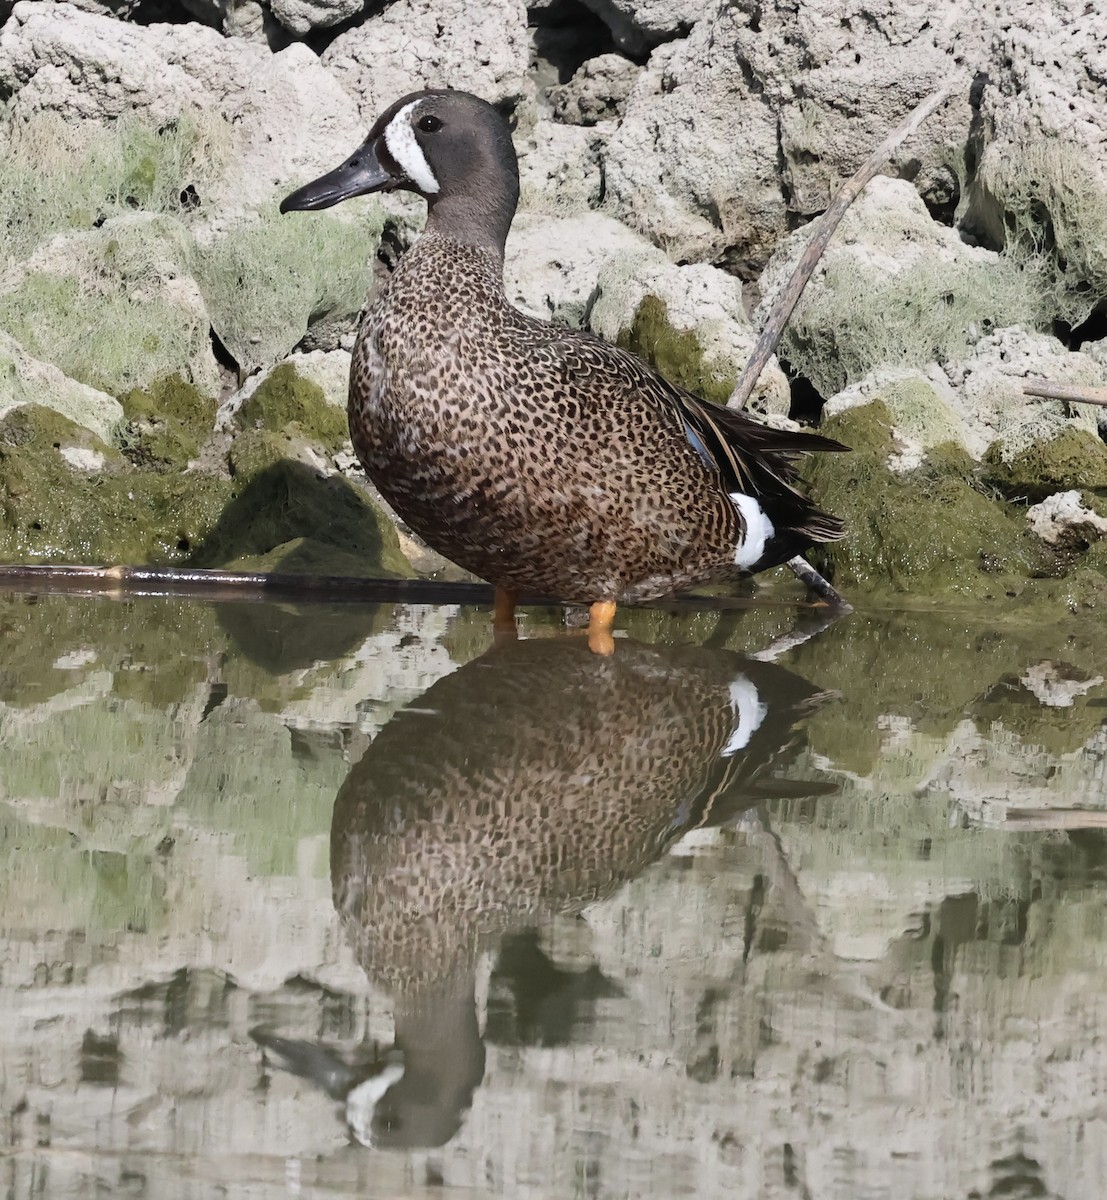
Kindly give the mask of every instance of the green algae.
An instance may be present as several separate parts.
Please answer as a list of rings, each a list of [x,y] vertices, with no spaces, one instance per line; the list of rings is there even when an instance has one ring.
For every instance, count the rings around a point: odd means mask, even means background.
[[[299,435],[316,442],[331,455],[340,449],[348,437],[347,417],[344,411],[328,403],[321,386],[300,376],[291,363],[282,363],[273,370],[242,405],[236,419],[240,428],[247,430],[257,428],[278,433],[288,432],[292,436]]]
[[[134,389],[123,396],[121,401],[128,424],[121,437],[123,452],[135,465],[161,470],[185,466],[197,455],[213,429],[217,406],[215,400],[205,395],[177,374],[153,383],[148,389]]]
[[[813,456],[806,472],[820,504],[845,520],[848,533],[843,541],[815,548],[811,556],[816,566],[840,587],[905,593],[918,597],[983,601],[1006,595],[1008,579],[1022,579],[1044,568],[1045,553],[1026,530],[1023,513],[1008,510],[1003,503],[985,494],[967,455],[949,444],[931,450],[921,466],[901,476],[892,473],[886,463],[895,446],[890,413],[880,400],[830,417],[821,431],[853,447],[851,454]]]
[[[94,436],[51,410],[28,404],[9,414],[0,427],[0,559],[5,561],[103,563],[177,563],[186,561],[192,548],[216,522],[231,492],[230,482],[208,475],[167,475],[125,469],[117,452],[101,445],[88,445]],[[105,455],[103,470],[77,474],[62,456],[63,446],[86,446]]]
[[[659,297],[648,295],[641,301],[630,326],[619,334],[617,344],[643,358],[670,382],[705,398],[721,404],[728,400],[736,380],[711,367],[695,334],[691,331],[675,329],[670,322],[667,305]]]
[[[1039,440],[1009,460],[1002,442],[990,447],[983,458],[982,473],[983,480],[1011,499],[1025,500],[1036,503],[1057,492],[1075,489],[1107,492],[1107,448],[1101,440],[1082,428],[1067,427],[1051,440]]]

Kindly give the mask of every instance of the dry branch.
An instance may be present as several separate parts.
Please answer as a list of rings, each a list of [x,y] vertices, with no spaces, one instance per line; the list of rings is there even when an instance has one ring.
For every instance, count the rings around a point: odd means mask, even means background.
[[[788,281],[775,300],[764,327],[727,403],[727,407],[740,409],[744,407],[766,364],[775,351],[786,325],[830,239],[847,210],[895,151],[936,110],[963,87],[963,77],[959,75],[948,79],[943,87],[923,101],[882,142],[859,169],[838,191],[820,219],[817,228]],[[801,556],[795,556],[786,564],[796,576],[828,603],[847,610],[852,606]]]
[[[1107,388],[1093,387],[1053,382],[1045,379],[1028,379],[1023,386],[1023,394],[1038,399],[1050,399],[1107,407]]]

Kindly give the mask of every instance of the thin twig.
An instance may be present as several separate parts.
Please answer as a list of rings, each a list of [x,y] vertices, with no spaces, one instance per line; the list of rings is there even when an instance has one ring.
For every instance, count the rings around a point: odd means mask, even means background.
[[[744,407],[768,361],[775,351],[788,321],[830,239],[847,210],[895,151],[934,112],[963,86],[963,78],[959,75],[948,80],[942,88],[920,103],[896,129],[892,131],[851,178],[840,188],[823,214],[815,232],[800,258],[790,278],[773,303],[764,327],[727,403],[727,407],[740,409]],[[830,604],[847,610],[851,607],[829,582],[800,554],[786,564],[801,581]]]
[[[1032,398],[1057,400],[1107,407],[1107,388],[1058,383],[1043,379],[1030,379],[1025,382],[1022,389],[1024,394]]]
[[[799,260],[790,278],[775,300],[763,329],[727,403],[728,407],[742,410],[769,359],[775,351],[784,329],[813,271],[844,214],[899,146],[935,111],[962,88],[964,79],[959,75],[948,80],[943,87],[919,104],[898,127],[889,134],[859,169],[838,191],[818,222],[818,227]]]

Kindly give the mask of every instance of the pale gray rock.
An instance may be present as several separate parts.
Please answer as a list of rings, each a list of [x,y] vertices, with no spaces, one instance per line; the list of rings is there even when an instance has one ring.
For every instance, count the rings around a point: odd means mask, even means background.
[[[627,102],[624,119],[610,141],[605,159],[606,205],[613,215],[642,233],[677,261],[733,261],[761,266],[786,228],[786,208],[778,171],[777,118],[760,97],[751,94],[738,49],[739,35],[748,33],[748,14],[726,6],[714,16],[700,21],[686,40],[661,46],[651,56]]]
[[[628,98],[640,73],[640,68],[630,60],[618,54],[608,54],[586,60],[568,83],[552,89],[550,98],[555,118],[564,123],[589,126],[601,121],[617,119],[622,116]]]
[[[730,390],[748,359],[757,335],[745,314],[740,281],[729,274],[706,264],[677,267],[655,247],[639,245],[622,251],[610,258],[599,273],[597,294],[588,319],[593,330],[612,343],[633,327],[642,302],[652,296],[664,303],[669,326],[676,331],[692,334],[703,356],[703,370],[724,390]],[[777,417],[787,416],[790,405],[790,386],[775,357],[766,366],[746,407],[749,412]]]
[[[431,6],[416,0],[395,0],[383,10],[335,39],[321,60],[359,106],[363,123],[369,124],[396,99],[421,88],[446,86],[474,93],[493,103],[511,103],[524,94],[529,53],[526,10],[523,0],[489,0],[476,6],[463,0],[448,0]]]
[[[617,45],[628,53],[642,55],[661,42],[685,36],[696,22],[718,6],[714,0],[583,0],[584,4],[607,24]]]
[[[365,8],[365,0],[268,0],[273,14],[284,27],[296,34],[303,35],[316,28],[323,28],[335,25],[355,16]]]
[[[1103,386],[1104,378],[1101,366],[1084,354],[1067,350],[1055,337],[1007,327],[981,340],[964,360],[943,368],[958,400],[958,411],[973,435],[968,448],[976,457],[996,442],[1003,462],[1010,462],[1036,442],[1050,440],[1068,428],[1077,428],[1097,434],[1097,413],[1091,406],[1030,399],[1022,393],[1023,382],[1032,377],[1076,385]]]
[[[83,12],[72,5],[27,2],[17,3],[11,17],[0,32],[0,93],[8,96],[11,117],[22,120],[39,112],[57,112],[71,119],[113,120],[137,111],[159,125],[203,106],[194,81],[182,69],[165,61],[146,28],[123,23],[106,16]]]
[[[955,231],[935,221],[911,184],[878,175],[849,210],[819,262],[788,325],[782,344],[787,359],[827,398],[886,363],[919,368],[932,361],[951,362],[963,359],[977,341],[1002,325],[1042,325],[1048,320],[1038,274],[992,251],[964,243]],[[811,230],[805,227],[784,241],[761,276],[762,302],[757,316],[763,321],[810,239]]]
[[[1060,549],[1082,550],[1107,534],[1107,521],[1083,503],[1082,495],[1077,489],[1060,493],[1055,493],[1027,510],[1027,521],[1032,531],[1050,545]]]
[[[201,121],[220,121],[233,143],[222,180],[209,200],[233,210],[269,201],[282,186],[318,175],[346,157],[365,133],[355,105],[306,45],[295,44],[274,55],[265,45],[222,36],[218,31],[197,24],[136,26],[81,11],[71,5],[34,3],[24,0],[0,33],[0,92],[8,92],[11,117],[23,120],[41,112],[57,112],[67,118],[104,123],[134,114],[160,127],[190,113]]]
[[[597,285],[597,279],[605,264],[619,255],[650,249],[639,236],[609,217],[593,212],[563,218],[526,212],[520,214],[514,223],[507,243],[505,261],[505,289],[509,300],[527,313],[540,318],[578,327],[586,322]]]
[[[70,378],[54,365],[33,358],[8,334],[0,330],[0,416],[24,404],[35,404],[50,408],[94,434],[109,445],[124,421],[123,408],[112,396]]]
[[[965,87],[896,154],[888,171],[908,177],[931,206],[951,205],[958,185],[950,164],[958,161],[969,136],[971,67],[986,64],[991,27],[976,5],[949,6],[939,12],[921,0],[873,0],[845,11],[839,0],[772,0],[768,3],[712,6],[685,39],[655,49],[628,103],[623,123],[611,143],[606,166],[612,212],[642,231],[677,260],[724,262],[754,275],[787,228],[789,214],[811,215],[824,209],[834,188],[852,173],[912,107],[961,69]]]
[[[1101,5],[1091,5],[1082,0],[1060,0],[1051,4],[1010,3],[1011,14],[997,34],[989,68],[990,83],[981,102],[979,162],[965,217],[999,245],[1013,236],[1027,244],[1043,244],[1052,253],[1062,279],[1061,316],[1076,324],[1107,294],[1107,66],[1107,15]]]
[[[519,157],[521,209],[557,215],[567,215],[596,208],[602,203],[604,180],[601,158],[606,139],[604,133],[597,129],[540,119],[528,129],[517,130],[513,139]]]

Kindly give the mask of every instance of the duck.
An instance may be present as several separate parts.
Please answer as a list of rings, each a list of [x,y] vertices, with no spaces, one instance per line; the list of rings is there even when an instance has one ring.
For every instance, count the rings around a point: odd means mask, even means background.
[[[354,196],[398,190],[413,192],[428,203],[425,229],[366,303],[352,354],[348,406],[351,440],[358,459],[383,498],[432,549],[493,586],[495,629],[513,631],[518,597],[539,595],[588,608],[588,644],[595,653],[610,655],[616,605],[654,600],[694,586],[732,582],[779,565],[817,544],[844,536],[842,521],[819,508],[799,489],[798,455],[848,448],[811,432],[776,429],[675,386],[637,356],[581,329],[560,326],[519,311],[506,297],[503,275],[505,246],[519,200],[519,170],[508,121],[493,105],[469,92],[430,88],[401,97],[379,115],[363,143],[341,165],[283,198],[281,212],[322,210]]]

